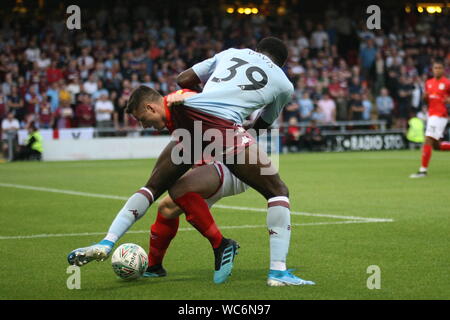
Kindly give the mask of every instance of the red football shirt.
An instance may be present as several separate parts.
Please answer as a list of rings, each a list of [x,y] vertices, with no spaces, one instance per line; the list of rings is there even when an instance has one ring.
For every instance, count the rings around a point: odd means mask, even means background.
[[[169,93],[168,95],[164,96],[164,104],[166,120],[166,126],[170,133],[172,133],[175,129],[175,127],[172,120],[172,115],[169,109],[167,102],[167,97],[172,94],[180,94],[188,92],[196,92],[188,89],[182,89]]]
[[[444,77],[439,78],[441,79],[432,78],[426,81],[425,90],[428,95],[428,115],[431,116],[448,117],[448,114],[446,106],[446,100],[450,94],[450,80]]]

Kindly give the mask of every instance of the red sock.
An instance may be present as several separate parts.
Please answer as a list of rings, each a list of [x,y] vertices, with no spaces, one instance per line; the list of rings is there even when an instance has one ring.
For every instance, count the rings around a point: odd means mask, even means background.
[[[151,226],[150,241],[150,248],[148,257],[149,259],[149,266],[161,264],[164,257],[167,249],[171,241],[175,236],[177,232],[179,224],[179,218],[170,219],[166,218],[159,213],[158,214],[155,223]]]
[[[444,141],[446,142],[441,142],[440,145],[440,150],[443,151],[450,151],[450,142]]]
[[[423,145],[422,154],[422,167],[427,168],[428,168],[428,164],[430,160],[432,153],[432,146],[430,145],[425,144]]]
[[[203,198],[198,194],[193,192],[189,192],[173,201],[185,212],[186,216],[186,220],[193,226],[205,237],[209,240],[213,248],[218,248],[223,238],[223,237],[214,220],[211,214],[207,204]]]

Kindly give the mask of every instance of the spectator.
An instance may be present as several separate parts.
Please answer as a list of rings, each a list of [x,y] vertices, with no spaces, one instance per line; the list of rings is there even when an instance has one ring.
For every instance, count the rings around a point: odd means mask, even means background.
[[[304,30],[297,30],[297,34],[296,45],[300,53],[304,48],[308,48],[309,47],[309,43],[308,39],[305,35],[303,31]]]
[[[315,123],[322,124],[326,123],[325,122],[325,115],[317,105],[318,104],[314,104],[314,107],[311,118],[311,121],[315,121]]]
[[[286,147],[287,145],[289,151],[291,152],[295,152],[299,151],[300,147],[300,141],[301,131],[298,125],[298,122],[297,117],[290,117],[288,121],[287,135],[286,140]]]
[[[424,121],[420,118],[412,111],[411,113],[411,117],[408,122],[408,130],[406,136],[407,139],[409,143],[409,148],[412,149],[420,148],[422,144],[425,140],[425,126]]]
[[[72,122],[74,118],[74,114],[72,109],[68,100],[62,100],[61,103],[60,107],[58,107],[54,114],[54,118],[56,123],[56,128],[63,129],[68,128],[72,128]]]
[[[50,105],[48,97],[47,99],[46,99],[42,102],[39,113],[39,128],[44,129],[48,129],[52,127],[53,121],[53,114]]]
[[[60,89],[59,86],[59,82],[54,82],[49,86],[51,87],[47,90],[46,95],[49,98],[51,110],[53,112],[55,112],[59,105],[59,93]]]
[[[137,73],[133,73],[131,76],[131,87],[133,91],[135,89],[138,88],[141,84],[140,80],[139,82],[139,77]]]
[[[142,84],[143,85],[147,86],[154,89],[155,87],[155,83],[151,80],[151,76],[147,74],[144,76],[144,80]]]
[[[323,96],[317,103],[319,109],[324,115],[323,123],[326,124],[334,124],[336,121],[336,105],[333,99],[332,100],[327,92]]]
[[[95,74],[91,74],[88,79],[88,80],[83,83],[83,91],[91,95],[95,93],[98,89],[98,83]]]
[[[301,121],[310,121],[313,113],[314,107],[313,101],[309,98],[309,93],[305,91],[302,97],[299,101],[299,105],[300,117]]]
[[[302,145],[307,149],[311,151],[319,151],[323,150],[325,140],[319,127],[317,127],[317,124],[315,120],[311,120],[308,127],[305,129],[305,133],[302,137]]]
[[[8,110],[14,114],[14,116],[19,122],[24,120],[25,115],[26,111],[25,108],[24,101],[20,94],[17,86],[13,86],[10,94],[6,98],[6,106],[7,110]]]
[[[111,101],[109,100],[108,95],[104,94],[102,94],[99,99],[95,102],[95,106],[96,120],[97,128],[102,129],[111,129],[113,126],[112,115],[114,111],[114,107]]]
[[[89,95],[85,94],[81,94],[79,98],[80,101],[78,105],[76,106],[75,115],[78,126],[79,127],[94,127],[95,121],[94,114],[94,110],[91,103]]]
[[[335,74],[332,76],[332,80],[331,82],[328,86],[328,93],[330,94],[331,98],[336,99],[339,95],[340,92],[344,90],[344,89],[341,84],[341,83],[337,74]]]
[[[70,81],[75,79],[76,77],[79,81],[81,75],[79,69],[78,71],[77,60],[71,59],[70,61],[69,59],[68,65],[65,70],[65,77]]]
[[[27,127],[28,132],[28,136],[26,141],[26,145],[22,147],[20,151],[15,160],[41,160],[43,149],[43,139],[41,134],[33,121]]]
[[[7,100],[5,96],[0,92],[0,122],[6,117],[7,107]]]
[[[80,75],[82,79],[87,79],[89,74],[90,70],[94,68],[94,63],[95,61],[92,56],[89,55],[90,48],[86,47],[82,49],[82,53],[80,57],[78,58],[77,63],[80,71]]]
[[[99,97],[103,94],[105,95],[109,95],[109,93],[107,89],[103,87],[103,82],[102,80],[98,80],[97,83],[97,90],[92,94],[92,98],[94,102],[95,103]]]
[[[380,94],[381,95],[376,98],[376,102],[378,117],[379,120],[386,120],[387,122],[387,127],[389,130],[392,126],[393,119],[393,115],[392,113],[394,108],[394,104],[393,99],[389,96],[387,88],[382,88]]]
[[[32,63],[34,63],[39,58],[40,54],[40,50],[36,42],[36,37],[32,37],[34,38],[29,42],[29,46],[28,47],[25,51],[25,55],[27,60]]]
[[[361,48],[360,53],[362,72],[363,79],[366,80],[372,79],[371,73],[372,73],[376,57],[377,50],[374,45],[373,39],[367,39],[366,44]]]
[[[296,102],[292,101],[291,102],[291,103],[286,106],[285,107],[283,111],[284,113],[283,117],[285,118],[283,119],[287,119],[289,120],[294,117],[298,120],[300,119],[300,108],[299,106]]]
[[[140,123],[131,115],[127,113],[125,113],[124,116],[124,128],[128,131],[127,136],[132,137],[136,137],[140,135],[140,132],[139,132],[141,128]]]
[[[411,108],[412,96],[412,92],[414,88],[412,84],[412,78],[405,76],[401,76],[400,80],[400,84],[398,90],[398,113],[397,126],[402,129],[406,129],[407,125],[407,119],[408,121]]]
[[[350,120],[355,121],[359,121],[363,119],[364,107],[362,103],[361,96],[359,93],[353,93],[352,98],[349,103],[349,110]]]
[[[423,95],[423,90],[421,81],[419,76],[414,76],[414,81],[412,85],[413,86],[412,95],[411,105],[413,109],[413,113],[415,114],[420,111],[422,107]]]
[[[362,96],[362,103],[364,110],[362,116],[362,120],[368,121],[371,120],[372,103],[367,93],[363,93]]]
[[[37,92],[36,87],[35,85],[31,85],[28,92],[27,92],[25,96],[26,108],[26,113],[29,114],[35,114],[39,113],[39,106],[42,100],[42,96]]]
[[[3,153],[6,158],[8,157],[9,147],[9,141],[13,141],[13,145],[12,148],[13,150],[13,154],[16,148],[17,142],[17,134],[20,127],[19,121],[15,118],[14,119],[14,114],[12,112],[8,112],[8,113],[6,118],[2,120],[2,145]]]
[[[60,85],[59,98],[60,104],[68,104],[70,105],[72,101],[72,96],[69,90],[68,91],[68,87],[66,84],[64,79],[60,80]]]
[[[385,83],[385,65],[383,57],[381,52],[377,51],[376,55],[375,64],[375,79],[374,92],[379,93],[382,87],[384,87]]]
[[[69,79],[69,83],[66,88],[69,93],[70,93],[71,97],[71,104],[75,104],[77,95],[79,95],[81,91],[82,87],[81,83],[80,85],[80,79],[77,77],[79,76],[75,76]]]
[[[346,92],[344,90],[340,90],[335,100],[336,106],[336,120],[339,121],[346,121],[349,119],[348,112],[348,101]]]
[[[51,59],[48,57],[46,51],[42,52],[36,61],[36,63],[37,67],[41,70],[45,70],[49,67],[51,63]]]
[[[359,94],[362,92],[362,85],[360,79],[358,78],[359,77],[353,76],[351,82],[349,86],[349,94],[351,94],[351,95],[356,93]]]
[[[57,61],[52,61],[50,66],[47,70],[46,72],[47,82],[49,84],[60,81],[62,78],[63,80],[63,73],[61,69],[56,65],[58,65]]]
[[[5,81],[3,82],[1,87],[0,90],[4,95],[9,95],[11,92],[13,86],[15,86],[15,84],[12,77],[12,73],[7,73],[5,76]]]
[[[318,24],[316,30],[311,34],[311,38],[310,42],[311,44],[311,48],[315,50],[315,52],[316,52],[321,49],[327,44],[329,43],[329,41],[328,34],[325,32],[322,24]]]

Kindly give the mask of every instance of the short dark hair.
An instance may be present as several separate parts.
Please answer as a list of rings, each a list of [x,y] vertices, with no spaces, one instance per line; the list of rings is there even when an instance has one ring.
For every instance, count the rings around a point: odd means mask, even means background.
[[[267,53],[274,61],[279,67],[283,66],[287,59],[288,55],[288,51],[287,47],[282,40],[275,37],[265,37],[257,44],[256,51],[263,53]]]
[[[133,91],[128,101],[125,109],[126,113],[132,114],[130,113],[132,113],[136,110],[145,102],[151,102],[149,103],[155,102],[162,98],[162,95],[157,91],[149,87],[142,85]]]
[[[38,129],[34,121],[33,121],[28,124],[28,128],[32,129],[33,131],[37,131]]]
[[[444,60],[442,58],[438,57],[434,59],[433,64],[440,64],[444,66],[445,66]]]

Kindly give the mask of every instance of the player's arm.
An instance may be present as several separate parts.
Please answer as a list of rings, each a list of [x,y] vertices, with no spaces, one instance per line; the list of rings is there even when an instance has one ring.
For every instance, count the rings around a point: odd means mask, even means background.
[[[196,64],[195,65],[179,74],[176,80],[178,85],[182,88],[184,88],[199,92],[201,92],[200,83],[206,83],[214,71],[215,70],[218,58],[222,53],[220,53],[208,59],[202,61]]]
[[[245,121],[243,125],[244,129],[249,130],[247,129],[252,129],[256,130],[256,132],[261,129],[266,129],[270,127],[271,125],[271,123],[267,123],[264,119],[261,118],[261,113],[255,120],[251,121],[252,120]]]
[[[178,75],[176,80],[178,85],[182,88],[184,88],[199,92],[201,92],[202,91],[200,86],[201,82],[201,80],[200,79],[192,68],[189,68]]]
[[[259,129],[265,129],[269,128],[272,124],[278,117],[282,109],[290,102],[292,98],[293,88],[287,90],[276,97],[276,99],[271,103],[265,106],[262,111],[253,123],[244,123],[244,129],[253,129],[257,131],[257,133]]]

